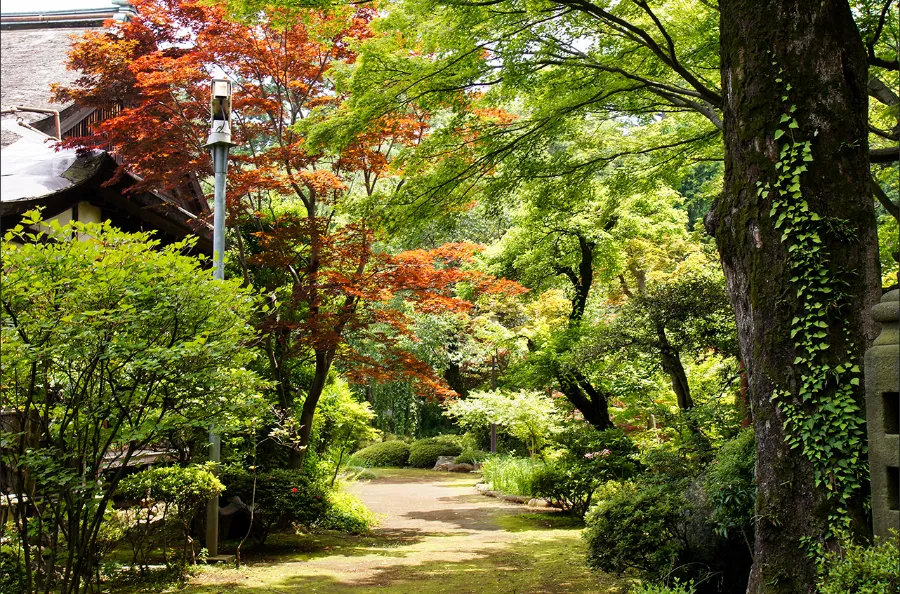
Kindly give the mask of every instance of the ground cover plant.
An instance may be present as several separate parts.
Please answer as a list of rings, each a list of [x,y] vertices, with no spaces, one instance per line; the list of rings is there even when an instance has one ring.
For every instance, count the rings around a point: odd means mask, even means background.
[[[491,488],[505,494],[531,497],[535,495],[535,475],[543,468],[543,463],[526,458],[519,458],[512,456],[493,456],[486,459],[482,464],[482,472],[484,480]]]

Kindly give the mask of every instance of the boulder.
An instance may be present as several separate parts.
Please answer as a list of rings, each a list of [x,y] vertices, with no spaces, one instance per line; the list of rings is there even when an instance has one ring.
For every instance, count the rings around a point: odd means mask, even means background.
[[[434,466],[433,470],[440,471],[448,471],[449,467],[455,465],[455,456],[439,456]]]
[[[453,464],[447,465],[446,470],[450,472],[468,473],[473,471],[475,467],[471,464],[465,463],[458,464]]]
[[[552,507],[549,501],[545,499],[539,498],[532,498],[525,504],[529,507],[546,508]]]

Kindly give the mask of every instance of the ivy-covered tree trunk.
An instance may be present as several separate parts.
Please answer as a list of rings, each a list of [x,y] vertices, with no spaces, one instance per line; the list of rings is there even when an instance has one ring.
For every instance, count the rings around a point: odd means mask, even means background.
[[[836,500],[814,482],[815,469],[801,450],[789,448],[784,405],[771,397],[778,388],[796,396],[799,386],[795,345],[791,335],[793,318],[803,315],[781,230],[775,228],[771,199],[758,195],[758,181],[764,186],[777,180],[776,162],[786,137],[779,140],[773,134],[792,104],[798,126],[785,136],[811,141],[811,158],[800,178],[800,191],[810,210],[820,216],[822,248],[828,255],[827,281],[844,294],[844,307],[827,312],[831,320],[845,320],[846,334],[835,332],[839,325],[831,322],[822,341],[830,343],[823,356],[833,362],[860,362],[867,342],[873,338],[874,325],[867,312],[880,296],[880,280],[873,201],[868,187],[866,53],[846,0],[721,0],[721,72],[724,95],[725,189],[706,221],[716,239],[736,316],[741,355],[747,372],[758,454],[755,559],[748,590],[749,594],[814,592],[815,568],[805,545],[825,542],[829,514],[835,513]],[[862,530],[862,502],[858,496],[849,505],[855,528]],[[861,385],[853,392],[861,409],[864,405]]]

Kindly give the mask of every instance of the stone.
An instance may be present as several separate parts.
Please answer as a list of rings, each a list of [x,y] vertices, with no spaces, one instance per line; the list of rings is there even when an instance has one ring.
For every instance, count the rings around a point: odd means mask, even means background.
[[[875,535],[888,540],[892,529],[900,532],[900,290],[895,289],[885,294],[880,303],[872,308],[873,319],[882,325],[881,332],[865,355],[865,378],[867,426],[871,481],[873,525]]]
[[[544,508],[548,508],[552,506],[549,501],[545,499],[539,498],[533,498],[528,501],[526,505],[529,507]]]
[[[451,468],[451,472],[455,472],[468,473],[473,472],[475,469],[474,465],[467,463],[459,463],[461,464],[456,464]]]
[[[455,464],[455,456],[439,456],[433,469],[433,470],[438,471],[448,471],[448,467]]]

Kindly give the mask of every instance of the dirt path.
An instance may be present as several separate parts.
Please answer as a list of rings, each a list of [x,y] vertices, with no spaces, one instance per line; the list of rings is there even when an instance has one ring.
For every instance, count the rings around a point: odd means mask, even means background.
[[[518,594],[543,592],[620,593],[622,584],[608,576],[590,574],[583,565],[584,549],[579,530],[565,517],[531,512],[523,506],[499,501],[475,493],[473,476],[442,474],[426,471],[381,471],[377,480],[353,484],[348,488],[382,519],[372,536],[350,537],[333,534],[272,537],[263,550],[247,556],[249,563],[240,570],[218,568],[208,569],[197,576],[187,591],[201,593],[273,593],[316,592],[449,594]]]

